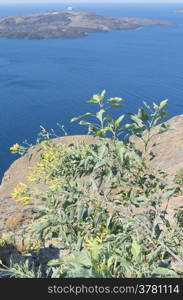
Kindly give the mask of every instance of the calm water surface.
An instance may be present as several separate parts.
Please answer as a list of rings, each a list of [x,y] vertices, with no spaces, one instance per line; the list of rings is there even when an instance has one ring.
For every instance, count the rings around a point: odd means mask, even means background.
[[[176,26],[155,26],[126,31],[116,31],[105,33],[94,33],[85,38],[74,39],[30,41],[14,39],[0,38],[0,170],[0,177],[15,158],[9,151],[9,147],[16,142],[20,143],[26,139],[30,142],[34,142],[41,125],[45,126],[47,129],[54,128],[59,135],[56,124],[58,122],[65,124],[68,134],[80,134],[85,133],[85,129],[75,124],[68,124],[72,117],[90,110],[95,109],[94,105],[91,109],[85,101],[94,93],[107,89],[108,96],[120,96],[124,98],[124,105],[123,110],[135,112],[144,100],[149,102],[162,100],[166,98],[170,99],[169,110],[169,117],[183,113],[183,14],[176,13],[176,9],[183,8],[179,5],[85,5],[75,5],[77,10],[91,11],[110,16],[128,16],[170,20],[176,22]],[[43,12],[50,9],[66,9],[63,5],[34,5],[0,6],[0,16],[38,12]]]

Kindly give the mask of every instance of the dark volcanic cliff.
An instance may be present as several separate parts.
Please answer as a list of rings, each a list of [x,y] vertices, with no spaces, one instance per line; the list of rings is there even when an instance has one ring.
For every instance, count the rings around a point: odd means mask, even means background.
[[[167,21],[146,19],[142,19],[123,17],[107,17],[88,12],[77,12],[73,11],[69,12],[59,11],[53,11],[40,14],[35,14],[15,16],[1,17],[0,20],[0,35],[6,37],[12,38],[33,39],[67,38],[85,36],[89,32],[96,32],[113,30],[132,29],[147,25],[173,25],[173,22]]]

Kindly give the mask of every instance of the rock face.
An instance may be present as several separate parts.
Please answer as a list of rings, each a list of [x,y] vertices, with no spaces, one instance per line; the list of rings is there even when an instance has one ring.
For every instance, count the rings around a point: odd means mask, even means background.
[[[95,13],[88,12],[62,11],[52,11],[39,14],[35,14],[15,16],[1,17],[0,20],[0,35],[6,37],[10,38],[33,39],[70,38],[77,37],[81,37],[86,35],[90,32],[96,32],[113,30],[130,29],[135,29],[141,26],[150,25],[172,25],[175,23],[168,21],[147,19],[143,19],[124,17],[109,17],[98,15]]]
[[[177,129],[173,130],[170,130],[166,132],[161,134],[157,137],[153,138],[150,144],[149,151],[153,151],[156,156],[152,161],[152,166],[158,169],[160,169],[166,172],[171,175],[174,175],[178,169],[183,168],[183,115],[180,115],[175,117],[166,122]],[[132,139],[135,144],[137,148],[142,149],[142,143],[139,138],[135,137]],[[153,133],[157,132],[159,128],[159,126],[158,126],[153,129]],[[153,145],[154,143],[158,143],[157,144],[154,148]]]

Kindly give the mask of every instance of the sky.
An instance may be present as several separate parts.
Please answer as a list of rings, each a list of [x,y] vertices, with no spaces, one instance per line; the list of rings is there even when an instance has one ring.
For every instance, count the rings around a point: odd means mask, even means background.
[[[178,3],[183,4],[183,0],[0,0],[0,4],[6,4],[10,3],[14,4],[21,3],[25,4],[28,3],[66,3],[95,3],[115,3],[113,2],[120,3],[141,3],[139,2],[148,3]]]

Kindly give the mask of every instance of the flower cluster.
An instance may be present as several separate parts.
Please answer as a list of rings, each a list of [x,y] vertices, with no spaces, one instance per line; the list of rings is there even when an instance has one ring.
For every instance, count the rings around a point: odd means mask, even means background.
[[[17,187],[16,187],[11,195],[13,199],[14,199],[18,202],[20,202],[24,204],[24,205],[28,204],[30,199],[29,188],[26,184],[23,183],[19,183]]]
[[[26,150],[26,148],[22,146],[17,143],[15,144],[14,145],[10,147],[10,150],[12,154],[20,154],[21,155],[25,154]]]

